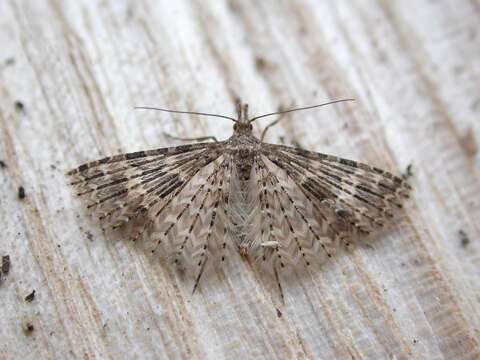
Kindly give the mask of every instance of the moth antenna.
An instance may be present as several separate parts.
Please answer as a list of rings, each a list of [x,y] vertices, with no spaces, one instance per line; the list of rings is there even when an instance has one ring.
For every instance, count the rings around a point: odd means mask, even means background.
[[[223,118],[228,119],[234,122],[237,122],[237,120],[233,118],[227,116],[216,114],[199,112],[183,111],[160,108],[152,107],[137,106],[133,108],[136,109],[141,109],[154,110],[172,113],[188,114],[215,117]]]
[[[316,105],[298,108],[291,109],[287,110],[274,112],[255,117],[250,120],[250,123],[258,119],[269,116],[288,113],[291,112],[310,109],[324,106],[336,103],[343,102],[351,101],[355,101],[355,99],[354,99],[348,98],[350,99],[343,99],[331,101],[329,102]]]

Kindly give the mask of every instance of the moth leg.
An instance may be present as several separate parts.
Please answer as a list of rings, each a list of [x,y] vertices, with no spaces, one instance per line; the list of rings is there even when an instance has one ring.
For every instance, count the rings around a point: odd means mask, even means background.
[[[215,142],[219,142],[217,138],[214,136],[208,136],[192,138],[188,138],[176,137],[169,134],[165,132],[163,132],[163,135],[168,138],[171,139],[182,141],[197,141],[201,142],[203,141],[212,140]]]
[[[260,140],[262,143],[264,139],[267,131],[272,127],[285,118],[285,114],[281,114],[279,118],[273,121],[266,126],[262,132],[260,139]],[[278,111],[282,111],[285,110],[283,106],[278,107]],[[295,106],[294,105],[294,103],[292,103],[291,107]]]
[[[275,248],[279,246],[279,242],[277,241],[266,241],[261,244],[262,247],[268,247]]]
[[[262,132],[260,139],[260,140],[262,143],[264,139],[267,131],[268,131],[268,129],[272,127],[278,123],[281,119],[282,118],[279,118],[272,122],[267,125]]]

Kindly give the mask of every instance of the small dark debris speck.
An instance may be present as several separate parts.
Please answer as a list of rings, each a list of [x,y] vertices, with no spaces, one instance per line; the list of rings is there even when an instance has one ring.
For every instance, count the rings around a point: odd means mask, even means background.
[[[0,168],[6,168],[7,167],[6,163],[2,160],[0,160]]]
[[[260,71],[264,70],[268,67],[268,63],[266,59],[260,56],[259,56],[255,58],[255,64],[256,68]]]
[[[281,318],[283,314],[282,313],[277,307],[276,309],[277,317],[280,318]]]
[[[18,198],[20,199],[24,199],[26,196],[25,190],[23,186],[19,186],[18,191]]]
[[[460,239],[460,243],[463,248],[467,247],[469,245],[470,241],[470,239],[466,232],[464,230],[460,229],[458,232],[459,237]]]
[[[32,292],[25,297],[25,301],[28,302],[32,302],[35,298],[35,292],[37,291],[33,290]]]
[[[24,106],[23,102],[19,101],[15,101],[15,107],[17,111],[21,112],[25,110],[25,104]]]
[[[25,334],[26,335],[30,335],[34,330],[34,325],[30,323],[26,323],[23,329],[23,330]]]
[[[6,256],[2,256],[1,274],[6,275],[9,273],[10,269],[10,256],[8,255],[4,255]]]
[[[15,64],[15,59],[13,57],[9,57],[11,58],[7,58],[5,61],[5,65],[7,66],[10,66]]]
[[[419,341],[417,339],[413,339],[413,344],[415,344]]]
[[[90,231],[86,231],[85,234],[88,240],[93,241],[93,235]]]
[[[407,165],[406,170],[401,177],[405,180],[413,176],[413,170],[412,172],[413,164],[411,163]]]
[[[475,133],[471,126],[461,138],[461,140],[460,144],[462,147],[465,153],[470,157],[474,157],[477,153],[479,149],[476,138]],[[477,102],[477,108],[476,110],[480,109],[480,99],[477,99],[476,104]]]

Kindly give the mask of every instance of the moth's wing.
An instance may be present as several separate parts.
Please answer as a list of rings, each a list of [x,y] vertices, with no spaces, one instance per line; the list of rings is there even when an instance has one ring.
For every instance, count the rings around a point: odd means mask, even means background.
[[[330,256],[334,252],[333,243],[327,229],[329,223],[320,217],[314,215],[314,203],[305,196],[290,177],[270,160],[267,155],[262,152],[256,158],[254,164],[254,177],[258,183],[257,187],[252,187],[253,195],[258,198],[258,203],[248,236],[250,240],[248,254],[253,257],[254,261],[268,270],[277,269],[288,264],[293,265],[301,264],[309,265],[313,262],[321,262],[325,256]]]
[[[226,214],[227,191],[231,168],[231,162],[228,155],[223,154],[207,166],[203,167],[192,179],[188,185],[172,200],[162,219],[151,235],[155,241],[153,245],[155,248],[159,246],[166,247],[167,252],[175,262],[182,266],[202,262],[205,257],[211,262],[222,258],[225,247],[227,227]]]
[[[254,157],[248,181],[241,183],[235,159],[232,163],[232,172],[229,190],[228,212],[229,228],[232,242],[241,253],[245,253],[254,261],[267,270],[273,270],[286,265],[302,263],[309,266],[312,261],[321,261],[324,256],[330,256],[334,251],[331,227],[328,221],[314,215],[314,203],[303,194],[297,187],[296,183],[280,169],[261,152]]]
[[[309,263],[316,258],[313,254],[320,252],[329,257],[333,254],[337,240],[342,240],[347,243],[360,233],[370,233],[374,228],[383,226],[387,218],[393,217],[395,207],[400,209],[403,198],[407,197],[410,187],[404,180],[385,171],[368,165],[332,156],[279,145],[263,144],[261,152],[259,172],[267,185],[266,190],[270,210],[276,214],[274,218],[277,223],[278,235],[268,244],[280,243],[278,250],[272,245],[271,255],[276,255],[278,262]]]
[[[163,215],[163,210],[168,207],[174,198],[191,183],[196,174],[213,162],[221,155],[221,143],[201,143],[125,154],[109,157],[88,163],[70,171],[66,174],[78,195],[86,200],[88,208],[92,210],[99,219],[115,227],[128,223],[144,224],[140,229],[144,229]],[[141,233],[137,231],[133,236],[138,237]]]
[[[143,244],[148,251],[160,253],[183,269],[191,269],[197,278],[196,286],[207,265],[222,262],[233,248],[228,236],[230,219],[227,213],[232,167],[232,160],[229,154],[225,153],[223,143],[203,143],[114,156],[85,164],[67,173],[72,185],[79,196],[86,198],[88,207],[102,220],[115,227],[126,225],[133,239],[144,238]]]
[[[181,270],[194,274],[196,278],[194,292],[202,275],[209,269],[217,268],[219,263],[223,263],[236,250],[231,240],[231,220],[228,213],[228,205],[233,162],[229,153],[223,153],[217,159],[201,169],[192,179],[188,185],[171,201],[161,220],[156,221],[156,225],[150,233],[150,251],[155,252],[159,249]],[[153,219],[158,215],[154,214]]]

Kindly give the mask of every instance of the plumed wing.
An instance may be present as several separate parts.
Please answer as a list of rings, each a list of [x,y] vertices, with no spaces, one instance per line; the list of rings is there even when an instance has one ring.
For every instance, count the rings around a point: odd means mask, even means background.
[[[141,238],[147,241],[142,242],[150,252],[159,251],[182,268],[193,267],[193,272],[197,274],[197,285],[206,264],[225,259],[227,251],[226,235],[228,223],[225,206],[228,201],[228,184],[230,180],[231,159],[222,152],[222,143],[204,143],[119,155],[88,163],[66,173],[79,196],[86,198],[88,207],[102,220],[117,228],[125,224],[134,241]]]
[[[281,264],[286,261],[297,263],[300,261],[308,265],[312,260],[319,258],[313,254],[319,252],[330,257],[334,250],[334,243],[338,240],[343,240],[348,244],[351,238],[360,233],[370,233],[374,228],[383,226],[386,219],[393,217],[395,207],[400,209],[403,198],[408,197],[410,186],[402,179],[383,170],[353,161],[332,156],[279,145],[263,144],[257,167],[259,176],[262,180],[262,197],[265,219],[272,219],[273,225],[269,231],[270,226],[263,231],[271,234],[263,242],[264,252]]]
[[[153,213],[152,218],[147,226],[150,230],[149,237],[150,251],[155,252],[159,249],[181,270],[187,270],[196,276],[194,292],[206,268],[214,268],[220,263],[224,261],[234,248],[230,240],[229,231],[231,227],[228,212],[229,186],[231,179],[232,164],[231,157],[227,154],[222,154],[217,159],[201,169],[178,195],[173,198],[163,216],[162,220],[158,222],[158,216],[163,209]]]
[[[293,179],[298,188],[311,199],[334,211],[337,217],[348,224],[363,232],[370,232],[375,226],[383,226],[386,218],[393,218],[393,210],[401,207],[403,198],[408,197],[408,193],[411,188],[403,179],[381,169],[346,159],[284,146],[268,144],[265,148],[265,154],[271,162],[286,172],[289,177]]]
[[[275,269],[288,265],[309,265],[313,262],[322,262],[325,257],[329,257],[335,252],[334,241],[334,233],[336,229],[332,227],[330,220],[319,204],[314,201],[301,191],[294,180],[285,172],[271,161],[265,154],[256,157],[254,164],[254,176],[257,182],[257,186],[252,188],[258,200],[256,215],[249,234],[250,242],[249,255],[252,255],[256,262],[269,269]]]
[[[70,171],[66,174],[75,190],[77,195],[85,199],[89,208],[102,220],[116,227],[138,218],[143,219],[150,216],[153,211],[169,204],[189,183],[198,172],[219,157],[221,153],[219,144],[204,143],[123,154],[90,162]]]

